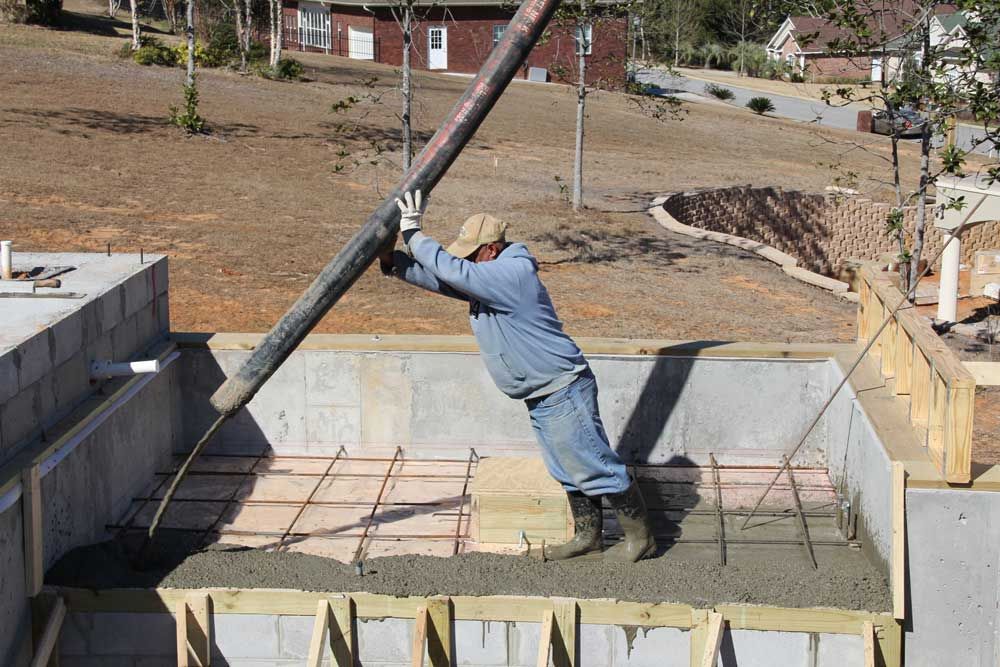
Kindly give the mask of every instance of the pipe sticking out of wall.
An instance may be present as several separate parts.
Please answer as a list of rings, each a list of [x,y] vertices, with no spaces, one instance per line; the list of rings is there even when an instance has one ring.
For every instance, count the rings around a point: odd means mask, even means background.
[[[141,374],[156,373],[160,372],[160,363],[158,359],[126,362],[114,362],[107,360],[96,360],[92,362],[90,372],[91,379],[98,380],[113,377],[128,377]]]
[[[13,277],[12,264],[12,241],[8,240],[0,241],[0,278],[10,281]]]

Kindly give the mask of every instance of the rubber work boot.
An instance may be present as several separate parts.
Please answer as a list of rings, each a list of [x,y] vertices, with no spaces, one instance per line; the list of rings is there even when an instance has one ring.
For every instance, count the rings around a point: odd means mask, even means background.
[[[654,555],[657,546],[653,535],[644,500],[637,483],[633,481],[628,490],[624,493],[607,495],[608,503],[615,511],[624,532],[624,540],[607,550],[604,555],[604,560],[622,562],[635,562]]]
[[[564,560],[601,551],[603,547],[603,518],[601,496],[589,497],[578,491],[567,492],[570,509],[574,520],[575,530],[573,538],[565,544],[552,547],[545,547],[545,560]]]

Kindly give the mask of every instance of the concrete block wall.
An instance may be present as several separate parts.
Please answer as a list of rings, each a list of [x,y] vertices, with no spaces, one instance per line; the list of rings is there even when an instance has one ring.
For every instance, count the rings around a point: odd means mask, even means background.
[[[507,398],[495,388],[476,352],[367,352],[307,349],[294,352],[249,405],[222,428],[212,446],[227,452],[254,452],[269,446],[278,454],[317,453],[331,455],[344,445],[352,455],[386,455],[401,445],[410,456],[465,459],[473,446],[480,455],[535,455],[538,449],[523,402]],[[631,462],[666,462],[676,457],[706,464],[710,450],[725,464],[775,463],[789,443],[796,440],[823,400],[828,389],[827,360],[744,359],[636,356],[591,356],[590,361],[599,382],[601,415],[613,445]],[[217,415],[207,401],[222,381],[248,357],[247,350],[182,349],[185,448],[193,445]],[[804,447],[800,461],[820,465],[825,463],[826,425],[823,421]]]
[[[35,254],[14,253],[15,266],[76,266],[76,270],[60,276],[65,290],[86,294],[82,299],[7,299],[3,305],[3,330],[0,334],[0,465],[9,459],[19,450],[66,414],[96,388],[90,383],[89,366],[93,359],[127,360],[169,331],[169,322],[167,258],[160,256],[146,256],[140,265],[139,256],[62,253]]]
[[[763,243],[796,257],[803,268],[836,277],[847,259],[877,259],[879,255],[897,250],[896,244],[885,232],[886,217],[892,209],[891,205],[862,198],[852,198],[841,195],[810,193],[771,187],[736,186],[693,191],[671,195],[663,204],[666,211],[682,224],[738,236]],[[963,235],[962,261],[970,266],[975,251],[1000,247],[1000,224],[988,223],[968,229]],[[941,250],[943,240],[939,231],[933,228],[933,207],[927,207],[927,229],[925,239],[925,257],[931,257]],[[904,208],[904,218],[908,231],[915,227],[917,208],[912,206]]]
[[[137,667],[176,665],[173,617],[167,614],[69,613],[60,640],[60,664],[66,667],[116,666]],[[215,614],[213,618],[213,662],[233,667],[288,667],[304,665],[308,652],[314,618],[306,616]],[[827,634],[726,630],[718,663],[724,667],[771,667],[775,665],[809,665],[815,667],[835,667],[863,663],[863,649],[861,637]],[[690,631],[673,628],[625,628],[617,626],[584,624],[579,627],[578,667],[685,667],[689,664]],[[455,665],[466,667],[534,667],[537,663],[540,623],[457,621],[453,625]],[[356,625],[359,665],[366,667],[408,667],[411,663],[412,619],[359,620]]]

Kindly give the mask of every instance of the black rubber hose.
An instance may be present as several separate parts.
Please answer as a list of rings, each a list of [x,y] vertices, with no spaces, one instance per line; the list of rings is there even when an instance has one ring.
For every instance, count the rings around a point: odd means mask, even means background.
[[[246,405],[311,330],[363,273],[376,257],[379,249],[398,231],[399,212],[394,200],[406,191],[421,189],[426,196],[441,179],[493,107],[541,35],[561,0],[524,0],[497,46],[442,125],[422,151],[396,188],[383,201],[358,232],[320,273],[310,286],[257,346],[242,367],[219,388],[211,398],[211,404],[223,416],[231,415]]]

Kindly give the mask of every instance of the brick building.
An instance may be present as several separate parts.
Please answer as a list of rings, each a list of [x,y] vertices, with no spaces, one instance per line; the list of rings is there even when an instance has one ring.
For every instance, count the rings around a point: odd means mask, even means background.
[[[336,2],[297,0],[284,0],[285,46],[291,50],[316,51],[399,66],[402,62],[403,33],[397,20],[399,3],[383,0],[340,0]],[[411,62],[415,68],[458,73],[476,73],[499,39],[517,8],[513,3],[496,0],[445,0],[414,10],[418,18],[414,29]],[[589,42],[587,57],[587,81],[619,88],[626,80],[627,17],[607,8],[607,15],[585,30],[584,43]],[[575,27],[552,24],[547,34],[533,50],[522,67],[522,76],[527,79],[530,68],[541,68],[549,81],[574,82],[577,64]]]

